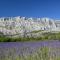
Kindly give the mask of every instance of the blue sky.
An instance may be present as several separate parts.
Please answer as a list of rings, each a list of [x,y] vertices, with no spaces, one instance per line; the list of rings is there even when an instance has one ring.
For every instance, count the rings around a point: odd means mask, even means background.
[[[0,0],[0,17],[5,17],[9,16],[7,17],[12,16],[20,16],[33,17],[47,17],[51,18],[60,19],[60,0]]]

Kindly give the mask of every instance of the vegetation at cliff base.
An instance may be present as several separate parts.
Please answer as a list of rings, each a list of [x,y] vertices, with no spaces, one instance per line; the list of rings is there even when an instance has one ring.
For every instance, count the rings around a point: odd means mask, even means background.
[[[31,41],[39,41],[43,40],[41,41],[46,40],[60,40],[60,32],[58,33],[43,33],[42,36],[36,37],[12,37],[0,36],[0,42],[16,42],[21,41],[19,42]]]

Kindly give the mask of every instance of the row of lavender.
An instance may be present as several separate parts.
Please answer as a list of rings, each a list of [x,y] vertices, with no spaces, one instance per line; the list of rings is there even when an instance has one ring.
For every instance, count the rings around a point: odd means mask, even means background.
[[[58,41],[45,41],[41,42],[43,41],[39,42],[12,42],[6,43],[8,42],[4,43],[0,43],[0,60],[59,60],[60,58],[60,41],[56,40]]]

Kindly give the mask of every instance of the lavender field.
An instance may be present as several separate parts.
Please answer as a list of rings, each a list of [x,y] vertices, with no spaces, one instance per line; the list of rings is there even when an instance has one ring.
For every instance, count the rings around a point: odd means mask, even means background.
[[[45,41],[31,42],[8,42],[10,43],[6,42],[1,42],[0,45],[0,60],[60,60],[60,41],[56,40],[53,40],[49,41]]]

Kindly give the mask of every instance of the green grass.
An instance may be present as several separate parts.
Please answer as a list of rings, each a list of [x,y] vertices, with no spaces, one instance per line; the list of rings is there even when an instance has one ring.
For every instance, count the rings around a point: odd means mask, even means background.
[[[51,57],[49,54],[49,48],[47,47],[40,47],[42,48],[38,48],[33,54],[27,55],[22,55],[24,54],[20,55],[14,55],[14,54],[10,52],[11,53],[6,56],[2,56],[0,59],[1,60],[60,60],[60,56],[59,58],[58,56],[53,54]],[[11,56],[10,57],[10,55],[11,55]]]
[[[44,31],[45,30],[39,30],[35,31],[30,32],[32,33],[36,33]]]

